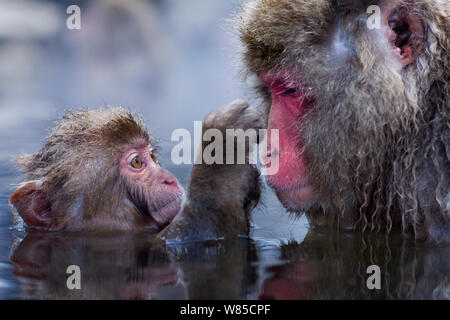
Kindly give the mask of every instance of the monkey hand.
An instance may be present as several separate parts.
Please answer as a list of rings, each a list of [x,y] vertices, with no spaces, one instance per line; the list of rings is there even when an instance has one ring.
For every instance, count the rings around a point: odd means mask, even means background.
[[[238,199],[258,199],[252,202],[255,206],[258,201],[260,192],[260,175],[258,170],[254,165],[250,165],[249,156],[254,146],[263,138],[261,129],[265,128],[265,123],[263,115],[255,108],[250,106],[247,102],[238,99],[222,107],[216,111],[206,116],[203,126],[203,132],[208,137],[208,130],[212,129],[221,133],[224,139],[222,144],[217,144],[216,137],[213,143],[205,139],[200,155],[206,164],[213,164],[212,166],[204,165],[195,166],[191,178],[191,187],[196,187],[192,185],[197,183],[192,179],[196,170],[207,171],[211,173],[212,177],[209,182],[213,182],[217,187],[216,192],[223,193],[229,204]],[[217,162],[208,162],[206,158],[210,153],[213,148],[209,147],[214,143],[214,157]],[[228,191],[235,190],[234,194]],[[219,154],[224,155],[221,159]]]
[[[213,162],[205,159],[213,148],[214,143],[215,153],[213,157],[216,163],[221,164],[221,155],[223,155],[223,161],[227,164],[241,164],[248,163],[248,159],[256,144],[263,138],[261,129],[265,128],[265,122],[261,113],[256,108],[250,107],[244,100],[236,100],[226,105],[215,112],[209,114],[205,119],[203,126],[204,140],[202,146],[201,152],[198,157],[202,156],[204,161],[209,164]],[[223,144],[217,141],[216,135],[220,133],[223,140]],[[206,147],[211,144],[210,148],[206,149]],[[221,147],[221,151],[216,149]],[[215,137],[213,141],[212,136]]]
[[[249,129],[253,129],[257,130],[265,127],[265,123],[261,114],[255,108],[251,107],[244,101],[238,99],[222,107],[216,111],[206,116],[203,127],[204,130],[215,128],[226,134],[226,129],[241,129],[245,130]]]
[[[198,154],[196,163],[192,170],[188,187],[187,198],[182,211],[158,237],[166,241],[192,241],[215,240],[225,238],[232,238],[238,235],[248,235],[249,231],[251,212],[260,200],[261,187],[260,174],[258,169],[248,161],[251,149],[258,141],[259,129],[263,129],[265,124],[261,114],[242,100],[237,100],[206,116],[203,127],[203,138],[202,148]]]

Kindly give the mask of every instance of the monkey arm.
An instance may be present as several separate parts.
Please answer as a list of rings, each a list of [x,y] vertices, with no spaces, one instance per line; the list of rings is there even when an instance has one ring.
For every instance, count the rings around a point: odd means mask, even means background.
[[[215,166],[205,165],[195,165],[192,173],[186,202],[182,210],[167,228],[163,230],[159,237],[169,241],[179,241],[214,240],[235,237],[239,235],[248,235],[251,210],[257,205],[260,195],[260,186],[259,171],[251,165],[219,165]]]
[[[192,170],[188,187],[187,198],[182,210],[167,228],[158,235],[159,238],[168,241],[177,241],[214,240],[235,237],[239,235],[248,235],[251,211],[259,202],[261,186],[259,170],[249,163],[249,153],[254,145],[245,146],[245,162],[241,164],[226,164],[226,142],[223,141],[223,164],[217,163],[209,164],[203,163],[194,165]],[[204,132],[209,129],[217,129],[227,137],[226,129],[256,129],[263,128],[264,123],[258,112],[243,101],[236,101],[223,107],[216,112],[207,116],[203,128]],[[203,141],[198,157],[202,157],[206,148],[212,143]],[[235,156],[239,145],[234,144]]]

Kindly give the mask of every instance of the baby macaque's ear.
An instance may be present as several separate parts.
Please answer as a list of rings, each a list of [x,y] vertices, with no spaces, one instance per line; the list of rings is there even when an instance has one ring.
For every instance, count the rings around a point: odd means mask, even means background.
[[[37,180],[27,182],[20,187],[10,196],[9,201],[17,210],[24,221],[29,227],[34,228],[49,229],[51,222],[51,208],[46,195],[42,188],[42,182]]]

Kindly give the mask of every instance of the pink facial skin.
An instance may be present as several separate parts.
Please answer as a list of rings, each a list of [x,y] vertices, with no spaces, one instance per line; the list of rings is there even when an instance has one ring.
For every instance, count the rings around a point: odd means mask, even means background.
[[[275,145],[269,141],[267,153],[263,158],[266,167],[271,167],[271,163],[277,168],[275,161],[278,161],[278,172],[268,177],[267,182],[274,190],[280,200],[286,208],[292,211],[297,211],[308,208],[315,199],[314,190],[307,180],[307,169],[304,156],[301,152],[301,132],[302,118],[307,108],[311,106],[312,102],[307,93],[308,88],[303,83],[299,83],[291,73],[283,71],[277,73],[264,71],[257,74],[270,90],[272,97],[272,103],[270,111],[268,127],[269,131],[268,137],[272,136],[270,130],[279,129],[279,146]],[[397,0],[383,3],[382,12],[382,23],[383,27],[380,31],[380,35],[385,41],[380,41],[387,49],[386,53],[398,63],[400,68],[405,67],[415,61],[418,55],[423,49],[426,37],[426,27],[421,17],[412,8],[413,2],[405,4]]]
[[[126,178],[128,182],[132,184],[132,189],[139,190],[147,190],[147,192],[136,192],[135,201],[139,201],[148,210],[147,214],[157,223],[159,227],[163,227],[170,223],[181,209],[183,190],[174,176],[166,170],[160,167],[154,155],[154,151],[151,145],[140,145],[125,152],[120,162],[120,171],[122,176]]]
[[[308,182],[306,176],[306,169],[304,158],[300,152],[299,141],[300,123],[299,118],[303,115],[307,107],[311,102],[306,93],[307,88],[299,84],[286,74],[268,75],[268,73],[260,73],[259,77],[267,86],[270,90],[272,95],[272,104],[269,117],[268,130],[268,135],[270,138],[270,130],[275,129],[279,130],[279,146],[275,146],[272,141],[268,141],[268,147],[267,154],[263,157],[267,159],[265,165],[269,167],[274,164],[273,161],[279,161],[278,165],[279,171],[275,174],[267,177],[268,184],[273,188],[280,200],[287,209],[296,211],[305,207],[314,199],[314,192],[312,187]]]

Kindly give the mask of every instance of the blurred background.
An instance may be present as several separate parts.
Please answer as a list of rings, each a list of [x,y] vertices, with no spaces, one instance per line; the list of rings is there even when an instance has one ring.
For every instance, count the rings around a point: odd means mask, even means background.
[[[244,97],[238,73],[232,62],[236,57],[237,40],[227,28],[226,18],[231,18],[239,5],[239,1],[214,1],[204,0],[182,1],[173,0],[155,1],[143,0],[57,1],[19,0],[11,1],[5,0],[0,2],[0,136],[2,141],[12,142],[16,151],[30,152],[37,143],[41,142],[49,125],[68,108],[96,108],[108,105],[119,105],[142,113],[152,133],[164,143],[169,141],[171,132],[177,128],[193,129],[193,120],[202,120],[205,114],[238,97]],[[65,12],[70,4],[77,4],[81,9],[81,30],[69,30],[65,25],[70,15]]]

